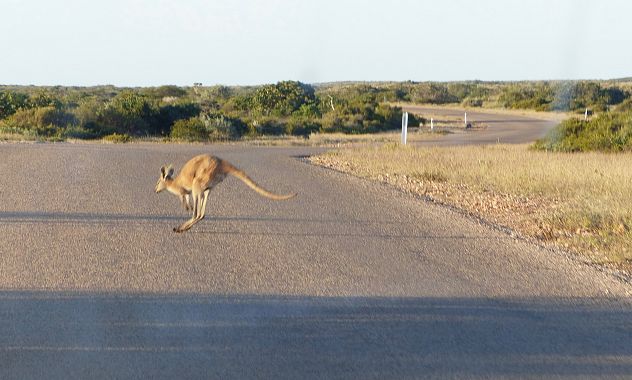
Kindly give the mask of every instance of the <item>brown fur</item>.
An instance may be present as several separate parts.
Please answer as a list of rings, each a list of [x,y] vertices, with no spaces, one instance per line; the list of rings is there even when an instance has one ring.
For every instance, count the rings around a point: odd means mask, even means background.
[[[192,218],[174,229],[175,232],[185,232],[195,224],[204,218],[207,200],[210,190],[225,179],[229,174],[238,178],[259,194],[272,200],[285,200],[293,197],[297,194],[280,195],[272,193],[261,187],[257,184],[243,172],[228,162],[217,157],[209,155],[201,155],[194,157],[185,164],[178,175],[174,178],[171,166],[161,168],[161,175],[156,186],[156,193],[167,190],[180,198],[185,209],[192,210]]]

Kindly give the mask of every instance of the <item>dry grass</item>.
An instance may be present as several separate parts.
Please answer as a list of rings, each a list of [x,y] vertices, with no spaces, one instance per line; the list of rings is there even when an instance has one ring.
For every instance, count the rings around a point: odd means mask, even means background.
[[[302,146],[325,147],[346,147],[360,145],[370,145],[381,144],[400,141],[401,132],[382,132],[384,133],[362,134],[322,133],[312,134],[307,138],[292,136],[260,136],[252,138],[245,138],[230,142],[232,144],[242,144],[252,146]],[[447,132],[441,131],[432,132],[415,128],[409,128],[408,135],[408,142],[420,141],[438,138],[442,134]]]
[[[314,162],[357,175],[390,183],[408,191],[427,195],[433,198],[456,206],[534,238],[563,246],[573,251],[588,255],[596,262],[632,265],[632,161],[632,154],[608,154],[598,153],[564,154],[530,151],[527,146],[506,146],[431,148],[402,147],[396,144],[388,144],[378,147],[364,147],[337,151],[313,158]]]

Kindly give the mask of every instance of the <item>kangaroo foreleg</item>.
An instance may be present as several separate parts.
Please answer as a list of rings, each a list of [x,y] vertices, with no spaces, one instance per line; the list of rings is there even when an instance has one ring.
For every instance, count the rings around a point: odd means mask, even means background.
[[[183,207],[188,211],[192,210],[191,200],[191,196],[189,194],[185,194],[180,196]]]
[[[174,232],[182,232],[186,231],[194,224],[197,217],[199,205],[201,203],[199,195],[195,194],[192,195],[193,203],[193,210],[191,218],[187,221],[183,223],[179,226],[175,228],[174,227]]]

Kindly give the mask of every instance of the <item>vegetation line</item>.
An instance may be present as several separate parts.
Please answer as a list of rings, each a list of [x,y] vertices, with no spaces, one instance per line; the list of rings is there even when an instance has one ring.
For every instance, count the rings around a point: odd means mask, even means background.
[[[191,87],[164,86],[152,88],[118,88],[111,86],[85,87],[68,87],[0,86],[0,139],[52,140],[105,138],[110,141],[121,142],[147,137],[185,141],[221,141],[270,136],[288,135],[305,137],[320,133],[364,134],[394,130],[400,127],[402,111],[398,104],[403,103],[444,105],[544,111],[567,111],[583,113],[587,107],[593,112],[602,113],[629,106],[632,81],[473,82],[436,83],[432,82],[342,83],[311,85],[294,81],[283,81],[278,83],[252,87],[202,86],[198,84]],[[424,121],[422,116],[408,120],[412,127]]]

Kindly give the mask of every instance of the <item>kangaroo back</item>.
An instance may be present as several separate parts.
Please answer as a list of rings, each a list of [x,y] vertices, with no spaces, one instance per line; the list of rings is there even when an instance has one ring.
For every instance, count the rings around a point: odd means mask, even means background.
[[[296,193],[289,194],[285,195],[281,195],[273,193],[261,187],[242,171],[226,161],[222,161],[222,166],[225,173],[232,175],[244,182],[246,185],[261,195],[267,198],[275,200],[284,200],[292,198],[296,196]]]

